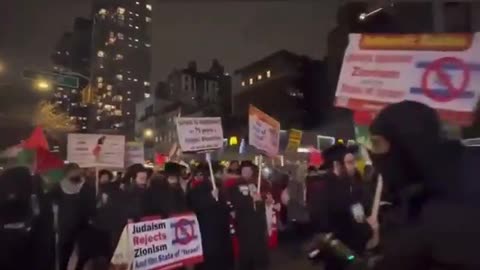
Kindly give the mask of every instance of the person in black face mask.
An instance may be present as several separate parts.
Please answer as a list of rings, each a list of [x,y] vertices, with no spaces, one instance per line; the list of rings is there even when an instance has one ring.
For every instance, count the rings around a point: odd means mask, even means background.
[[[396,226],[388,235],[382,235],[383,250],[384,258],[375,266],[375,270],[475,269],[480,269],[477,251],[480,240],[480,210],[480,186],[478,182],[480,156],[477,149],[466,149],[457,141],[448,141],[441,136],[441,126],[436,112],[425,105],[410,101],[405,101],[386,107],[371,124],[372,142],[371,155],[374,167],[382,175],[385,187],[393,200]]]

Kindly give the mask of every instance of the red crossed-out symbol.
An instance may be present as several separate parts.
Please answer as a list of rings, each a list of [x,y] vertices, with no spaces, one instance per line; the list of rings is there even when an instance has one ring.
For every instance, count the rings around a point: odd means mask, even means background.
[[[470,80],[470,69],[461,59],[454,57],[446,57],[435,60],[427,66],[425,71],[422,77],[422,88],[426,96],[435,101],[440,102],[448,102],[453,100],[457,98],[465,91],[469,84]],[[462,80],[460,86],[458,87],[453,84],[451,76],[443,69],[446,65],[458,67],[461,72],[462,76]],[[429,80],[430,76],[436,76],[442,85],[446,86],[447,94],[443,95],[440,95],[434,92],[434,91],[430,84]]]
[[[175,230],[175,238],[172,243],[175,244],[185,245],[196,239],[197,239],[197,234],[196,236],[194,226],[195,222],[192,220],[184,219],[180,219],[175,223],[171,225]]]

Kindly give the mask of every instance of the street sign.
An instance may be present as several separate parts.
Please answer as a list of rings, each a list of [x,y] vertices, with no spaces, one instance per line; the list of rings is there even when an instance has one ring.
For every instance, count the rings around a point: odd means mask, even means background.
[[[57,86],[60,86],[70,88],[78,88],[79,86],[79,78],[75,76],[62,74],[60,73],[55,73],[42,71],[30,70],[24,70],[23,72],[23,76],[25,79],[34,80],[44,80],[48,81]]]

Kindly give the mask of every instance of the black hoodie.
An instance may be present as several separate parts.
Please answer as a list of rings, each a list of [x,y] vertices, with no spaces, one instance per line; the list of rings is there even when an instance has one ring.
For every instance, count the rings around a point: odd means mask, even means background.
[[[372,135],[381,135],[391,144],[388,154],[373,155],[374,165],[384,178],[385,187],[390,189],[396,204],[398,229],[382,239],[384,243],[384,258],[374,269],[402,270],[447,269],[480,269],[480,261],[478,260],[477,247],[480,242],[480,219],[480,185],[477,184],[480,173],[480,159],[474,150],[467,150],[457,142],[444,140],[441,134],[441,126],[435,110],[419,103],[407,101],[391,105],[382,111],[371,126]]]

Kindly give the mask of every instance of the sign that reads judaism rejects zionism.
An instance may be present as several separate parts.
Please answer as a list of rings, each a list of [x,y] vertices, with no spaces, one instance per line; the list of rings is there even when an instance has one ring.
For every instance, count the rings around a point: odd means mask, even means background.
[[[176,123],[179,142],[181,148],[183,152],[193,152],[223,148],[223,131],[220,117],[203,117],[201,118],[178,118]]]
[[[131,269],[138,270],[149,270],[176,269],[186,265],[192,265],[197,264],[203,261],[203,251],[200,232],[197,217],[193,214],[186,214],[166,219],[153,219],[135,223],[131,223],[127,225],[123,232],[111,262],[113,266],[132,265]]]

